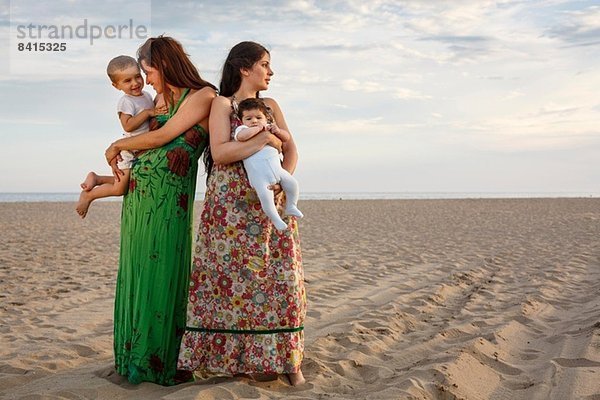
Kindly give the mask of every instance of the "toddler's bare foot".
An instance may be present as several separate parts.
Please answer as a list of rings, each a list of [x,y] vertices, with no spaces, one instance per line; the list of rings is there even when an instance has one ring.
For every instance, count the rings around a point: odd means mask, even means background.
[[[83,183],[80,184],[81,188],[85,191],[89,191],[93,189],[98,184],[97,181],[98,175],[93,172],[90,172],[86,177]]]
[[[92,200],[88,192],[84,190],[84,191],[81,192],[78,203],[76,207],[76,209],[77,213],[82,217],[80,218],[85,218]]]
[[[296,373],[288,373],[287,375],[290,382],[292,386],[296,386],[304,384],[306,381],[301,370],[297,370],[299,371]]]

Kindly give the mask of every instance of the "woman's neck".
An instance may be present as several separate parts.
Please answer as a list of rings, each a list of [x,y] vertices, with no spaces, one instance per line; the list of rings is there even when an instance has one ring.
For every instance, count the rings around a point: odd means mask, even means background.
[[[173,101],[176,103],[181,97],[181,95],[184,89],[182,88],[175,87],[169,86],[169,88],[172,94]]]
[[[254,88],[247,87],[242,83],[242,84],[238,90],[233,94],[233,96],[236,100],[240,101],[244,100],[248,98],[255,98],[256,96],[257,90]]]

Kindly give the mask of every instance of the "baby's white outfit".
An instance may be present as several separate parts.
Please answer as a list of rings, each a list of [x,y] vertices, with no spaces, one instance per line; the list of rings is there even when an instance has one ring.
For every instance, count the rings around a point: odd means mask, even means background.
[[[242,161],[246,170],[250,185],[255,189],[259,198],[262,208],[278,230],[285,230],[287,227],[287,223],[283,221],[277,211],[274,200],[274,192],[268,186],[274,184],[279,183],[286,194],[286,203],[285,214],[295,216],[300,218],[304,216],[297,207],[297,203],[299,196],[299,190],[298,183],[294,177],[281,166],[278,150],[268,145]],[[237,135],[242,129],[247,129],[247,126],[241,125],[235,129],[234,139]]]
[[[143,90],[141,96],[133,96],[126,94],[120,99],[117,105],[117,110],[118,114],[122,113],[134,116],[146,109],[151,109],[155,108],[152,96]],[[130,169],[135,158],[134,154],[129,151],[124,150],[120,152],[122,160],[117,164],[120,169]],[[140,125],[137,129],[131,132],[124,132],[124,137],[132,137],[149,131],[149,121],[147,120]]]

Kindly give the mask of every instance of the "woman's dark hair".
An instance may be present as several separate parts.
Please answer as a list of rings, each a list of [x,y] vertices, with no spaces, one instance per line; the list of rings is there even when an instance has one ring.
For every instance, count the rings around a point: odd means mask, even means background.
[[[266,54],[270,52],[263,46],[254,42],[240,42],[231,48],[223,66],[223,75],[221,75],[221,83],[219,86],[219,93],[221,96],[230,97],[239,89],[242,82],[242,76],[240,70],[244,68],[250,69],[256,63]]]
[[[242,80],[241,73],[241,68],[251,69],[254,64],[259,61],[266,54],[270,52],[263,46],[255,42],[249,41],[245,41],[239,43],[232,47],[224,63],[222,71],[222,76],[219,88],[219,95],[226,97],[230,97],[239,89]],[[208,179],[214,163],[210,151],[210,146],[204,151],[203,160]]]
[[[176,87],[194,89],[198,90],[208,86],[216,90],[215,86],[201,78],[199,73],[180,43],[173,38],[161,35],[155,38],[148,39],[137,51],[138,64],[142,67],[142,60],[148,65],[158,70],[163,82],[164,87],[163,89],[165,102],[169,106],[173,106],[173,95],[166,84]]]

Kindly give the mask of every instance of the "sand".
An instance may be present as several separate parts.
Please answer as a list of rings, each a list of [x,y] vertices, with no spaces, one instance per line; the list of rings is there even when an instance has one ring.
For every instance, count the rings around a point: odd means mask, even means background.
[[[87,218],[81,221],[74,211],[74,203],[0,203],[0,399],[306,399],[600,399],[600,199],[489,199],[481,200],[303,201],[299,205],[306,216],[300,223],[309,306],[306,324],[305,385],[293,389],[282,379],[260,383],[243,378],[216,378],[167,388],[148,383],[135,386],[114,373],[112,366],[112,309],[118,259],[120,203],[94,203]]]

